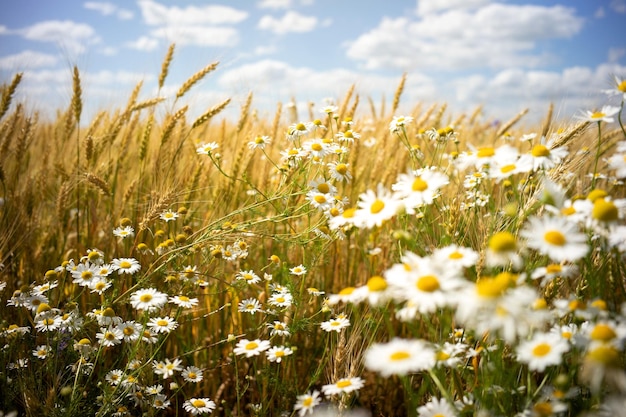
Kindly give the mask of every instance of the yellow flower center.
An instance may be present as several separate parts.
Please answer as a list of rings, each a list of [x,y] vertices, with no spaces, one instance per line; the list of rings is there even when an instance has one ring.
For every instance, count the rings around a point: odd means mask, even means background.
[[[353,218],[355,214],[356,210],[355,208],[345,209],[342,215],[345,218]]]
[[[600,310],[605,311],[607,310],[607,305],[605,301],[601,299],[597,299],[599,300],[594,300],[591,304],[591,306]]]
[[[192,371],[188,373],[188,377],[189,379],[193,379],[197,378],[197,374],[194,372]]]
[[[284,357],[285,355],[284,351],[280,350],[282,351],[276,351],[275,354],[276,357]]]
[[[336,386],[339,388],[344,388],[348,387],[352,385],[351,381],[348,379],[344,379],[346,380],[341,380],[336,383]]]
[[[558,264],[551,264],[546,267],[546,273],[550,274],[554,274],[562,272],[562,266]]]
[[[169,322],[167,320],[161,319],[157,321],[157,325],[161,327],[167,326]]]
[[[617,89],[622,92],[625,93],[626,93],[626,79],[622,81],[617,85]]]
[[[607,342],[613,339],[617,336],[616,332],[609,325],[603,324],[597,324],[591,332],[590,336],[592,340],[596,340],[604,342]]]
[[[261,145],[259,144],[264,144],[265,142],[264,138],[260,136],[257,136],[255,139],[255,143]]]
[[[385,279],[383,277],[379,276],[373,276],[368,280],[367,285],[368,289],[372,292],[376,292],[383,291],[387,288],[387,283]]]
[[[608,194],[607,192],[601,189],[593,189],[587,196],[587,200],[594,202],[598,199],[602,199],[609,195]]]
[[[105,339],[111,341],[116,339],[116,337],[114,333],[110,332],[106,332],[105,335]]]
[[[135,331],[132,327],[125,327],[123,330],[123,334],[127,336],[131,336],[132,335],[136,332]]]
[[[322,204],[327,202],[327,200],[325,196],[323,195],[317,194],[319,195],[315,195],[314,199],[317,203]]]
[[[146,293],[148,294],[142,294],[140,297],[140,301],[144,303],[146,303],[150,302],[153,298],[152,294]]]
[[[502,295],[506,289],[510,287],[515,281],[517,277],[516,275],[505,272],[503,272],[494,277],[489,278],[487,277],[483,278],[476,282],[476,289],[478,294],[483,297],[492,298]]]
[[[330,188],[329,184],[324,182],[317,185],[317,190],[322,193],[329,193],[330,189]]]
[[[436,355],[436,359],[439,361],[444,361],[450,358],[451,356],[451,355],[443,351],[439,351]]]
[[[353,293],[355,289],[355,287],[347,287],[343,289],[339,292],[339,295],[349,295]]]
[[[448,257],[451,259],[456,260],[461,259],[464,257],[463,254],[458,251],[453,251],[455,252],[450,253]]]
[[[186,296],[180,296],[178,297],[180,301],[184,302],[188,302],[191,300]]]
[[[620,366],[620,359],[621,353],[613,346],[604,344],[597,347],[589,352],[587,355],[588,358],[597,363],[605,366],[618,367]]]
[[[512,251],[516,249],[516,240],[514,236],[509,232],[503,231],[495,234],[491,237],[488,244],[490,249],[495,252],[507,252]]]
[[[440,288],[440,284],[436,276],[432,275],[426,275],[419,278],[416,284],[417,288],[421,291],[426,292],[434,292]]]
[[[309,407],[311,406],[313,402],[313,398],[312,397],[308,397],[304,399],[302,403],[304,407]]]
[[[275,301],[278,303],[283,303],[285,302],[285,298],[283,297],[277,297]]]
[[[594,112],[591,114],[591,118],[594,119],[601,119],[606,116],[605,113],[601,112]]]
[[[532,352],[534,356],[542,357],[546,355],[551,351],[551,347],[549,344],[545,343],[540,343],[533,348]]]
[[[546,232],[544,236],[544,240],[550,244],[553,245],[557,246],[561,246],[565,245],[566,241],[566,239],[564,235],[560,232],[555,230],[551,230],[547,232]]]
[[[347,172],[348,168],[346,164],[342,163],[338,164],[337,164],[335,168],[336,172],[342,175],[345,175]]]
[[[421,177],[417,177],[413,182],[412,186],[412,190],[414,191],[421,192],[425,191],[428,187],[428,184]]]
[[[345,132],[344,135],[345,138],[354,138],[354,136],[351,130],[349,130]]]
[[[410,353],[405,351],[398,351],[393,353],[392,353],[389,358],[392,361],[398,361],[405,360],[411,357]]]
[[[515,164],[507,164],[509,165],[502,166],[500,169],[501,173],[505,174],[515,170],[516,166]]]
[[[253,350],[257,348],[258,346],[259,345],[255,342],[250,342],[246,344],[245,347],[246,350]]]
[[[86,270],[88,271],[83,271],[81,274],[81,278],[86,281],[91,279],[93,278],[93,274],[92,271]]]
[[[484,147],[486,148],[481,148],[477,151],[477,155],[479,158],[483,158],[490,157],[496,154],[494,148],[490,147]]]
[[[376,214],[380,212],[384,209],[385,205],[385,204],[382,200],[378,199],[376,199],[372,204],[370,208],[370,210],[372,214]]]
[[[532,156],[537,157],[545,157],[549,155],[550,155],[550,151],[546,146],[539,144],[533,147],[531,151]]]
[[[592,211],[592,217],[600,221],[607,222],[614,221],[619,218],[619,212],[617,206],[611,201],[607,201],[601,198],[595,200],[594,205]]]
[[[306,131],[306,126],[302,123],[298,123],[295,128],[296,128],[296,130],[302,131]]]
[[[564,216],[569,216],[576,213],[576,210],[571,206],[567,207],[565,207],[561,209],[561,214],[566,215]]]
[[[319,143],[316,142],[311,145],[311,149],[314,151],[318,151],[318,152],[322,150],[323,148],[323,146]]]
[[[126,261],[121,261],[119,265],[120,268],[123,269],[127,269],[131,267],[133,265],[130,262]]]
[[[191,404],[196,408],[201,408],[206,406],[206,404],[203,400],[199,399],[195,399],[191,401]]]
[[[586,305],[583,301],[577,300],[572,300],[568,305],[568,307],[570,311],[579,310],[584,310],[586,309]]]
[[[553,409],[552,405],[548,402],[539,402],[533,406],[533,410],[535,414],[539,417],[545,417],[552,416],[553,414]]]

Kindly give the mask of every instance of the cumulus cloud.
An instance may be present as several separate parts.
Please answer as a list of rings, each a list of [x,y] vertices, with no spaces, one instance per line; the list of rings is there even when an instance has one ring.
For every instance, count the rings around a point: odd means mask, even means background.
[[[113,3],[105,2],[87,1],[83,5],[86,9],[93,10],[98,12],[105,16],[115,15],[119,19],[123,20],[127,20],[132,19],[134,15],[132,11],[126,9],[120,8]]]
[[[262,0],[258,2],[257,7],[264,9],[286,9],[292,6],[292,0]]]
[[[472,9],[486,4],[490,2],[490,0],[417,0],[417,14],[421,16],[452,9]]]
[[[0,58],[0,69],[12,70],[13,71],[19,71],[27,69],[46,67],[52,67],[58,62],[58,58],[56,56],[29,50],[24,50],[22,52]]]
[[[614,11],[618,13],[622,14],[626,13],[626,0],[612,0],[610,4],[610,8]]]
[[[82,52],[86,49],[86,45],[99,43],[100,39],[96,34],[94,29],[89,25],[82,23],[77,23],[70,20],[59,21],[57,20],[41,21],[25,28],[19,29],[14,32],[30,40],[45,42],[53,42],[70,51],[78,53]]]
[[[169,43],[175,42],[179,45],[212,46],[235,46],[239,40],[239,35],[237,30],[231,27],[203,26],[168,26],[150,31],[153,37],[165,39]]]
[[[211,25],[228,24],[235,24],[247,19],[249,13],[227,6],[217,5],[193,6],[189,6],[182,8],[175,6],[169,7],[156,2],[152,0],[140,0],[138,3],[145,22],[150,25],[157,26],[178,26],[207,24]]]
[[[146,36],[142,36],[135,41],[127,42],[125,45],[126,47],[142,51],[151,51],[156,49],[159,45],[159,41],[152,37]]]
[[[262,30],[267,30],[280,35],[292,32],[302,33],[314,30],[318,24],[318,19],[313,16],[306,16],[294,11],[289,11],[282,17],[277,19],[269,15],[264,15],[259,21],[257,27]]]
[[[551,58],[533,51],[539,41],[572,37],[582,29],[583,19],[577,16],[574,9],[561,6],[514,5],[493,3],[475,9],[457,8],[434,12],[425,18],[410,19],[406,18],[383,18],[379,26],[365,33],[348,45],[347,53],[350,58],[362,62],[367,69],[390,68],[408,70],[416,68],[453,70],[482,67],[501,68],[522,66],[531,68]],[[457,3],[451,0],[447,3]]]

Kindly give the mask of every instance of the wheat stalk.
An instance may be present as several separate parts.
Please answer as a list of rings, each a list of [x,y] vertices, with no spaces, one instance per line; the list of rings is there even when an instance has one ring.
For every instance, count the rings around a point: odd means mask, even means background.
[[[512,118],[499,129],[496,135],[498,137],[502,136],[503,135],[514,125],[524,116],[528,113],[529,109],[527,108],[518,113],[517,115]]]
[[[186,81],[185,81],[176,94],[176,99],[180,98],[187,92],[191,89],[191,87],[203,78],[209,73],[216,69],[219,63],[220,62],[215,62],[206,66],[194,74]]]
[[[354,92],[355,86],[355,84],[352,84],[348,90],[345,96],[340,108],[337,113],[338,116],[340,120],[343,120],[345,112],[347,108],[349,102]]]
[[[134,112],[139,111],[146,108],[152,107],[160,103],[166,99],[161,97],[157,97],[155,98],[146,100],[138,103],[132,106],[129,110],[130,112]]]
[[[5,115],[9,108],[14,94],[18,86],[22,79],[23,73],[17,73],[13,78],[11,84],[7,87],[3,86],[2,91],[2,95],[0,103],[0,119]]]
[[[188,109],[188,105],[186,105],[180,109],[170,117],[163,131],[161,138],[161,145],[165,144],[171,134],[179,119],[181,119],[184,115]]]
[[[63,226],[64,222],[65,213],[67,206],[67,202],[70,192],[70,186],[69,182],[65,181],[61,186],[57,195],[56,204],[56,214],[59,224]]]
[[[237,133],[241,132],[247,120],[249,115],[249,111],[251,104],[253,96],[253,92],[249,92],[249,93],[244,104],[241,109],[240,117],[238,121],[237,128]]]
[[[541,136],[543,137],[547,137],[548,133],[549,130],[551,125],[554,108],[554,104],[550,102],[550,104],[546,118],[546,119],[543,125]]]
[[[72,107],[76,121],[80,121],[82,110],[82,93],[80,77],[79,71],[76,65],[73,68],[73,83],[72,87],[73,91],[72,102]]]
[[[219,113],[230,103],[231,99],[227,98],[227,99],[217,105],[212,107],[206,112],[202,115],[196,119],[192,125],[192,129],[193,129],[201,125]]]
[[[158,84],[159,90],[163,88],[164,82],[169,72],[169,67],[171,63],[173,56],[175,48],[175,44],[173,42],[169,47],[161,67],[161,71],[158,80]]]
[[[85,174],[85,177],[89,183],[95,186],[103,195],[108,196],[111,194],[110,188],[106,181],[100,177],[92,173],[89,172]]]
[[[87,135],[85,139],[85,159],[86,161],[90,161],[92,159],[93,155],[94,147],[93,138],[91,135]]]
[[[140,161],[143,161],[146,157],[149,140],[152,129],[154,118],[153,114],[150,115],[143,132],[141,143],[140,142],[139,157]]]
[[[404,73],[401,78],[400,82],[395,92],[393,101],[392,105],[391,114],[393,116],[397,110],[399,105],[400,99],[404,89],[406,81],[407,75],[408,74]]]
[[[272,136],[271,136],[274,140],[277,138],[278,128],[279,126],[282,113],[282,103],[278,101],[276,110],[272,124]]]

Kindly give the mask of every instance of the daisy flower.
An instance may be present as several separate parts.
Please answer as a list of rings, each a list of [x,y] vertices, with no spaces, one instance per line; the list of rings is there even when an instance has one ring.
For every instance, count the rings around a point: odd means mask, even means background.
[[[618,76],[614,76],[614,84],[615,84],[614,88],[606,90],[604,90],[605,93],[611,96],[616,95],[620,95],[622,96],[622,100],[626,100],[626,78],[619,78]]]
[[[434,261],[442,264],[454,266],[459,269],[473,267],[479,259],[479,254],[471,248],[463,247],[456,245],[450,245],[445,247],[439,248],[434,250],[432,256]]]
[[[188,366],[182,371],[181,375],[186,382],[190,382],[195,383],[199,382],[203,380],[203,372],[200,368],[193,366]]]
[[[392,375],[405,375],[408,373],[432,369],[436,362],[436,352],[429,344],[421,340],[414,340],[395,338],[387,343],[376,343],[369,347],[365,354],[364,362],[366,368],[372,371],[380,373],[384,377],[388,377]]]
[[[116,228],[113,231],[114,236],[118,237],[122,239],[126,239],[125,238],[134,236],[134,229],[130,226],[120,226]]]
[[[531,340],[521,342],[517,348],[517,360],[528,365],[529,370],[543,372],[548,366],[559,365],[563,359],[563,354],[569,350],[569,343],[558,334],[550,333],[536,333]]]
[[[312,392],[307,392],[306,394],[298,395],[296,403],[294,406],[294,411],[297,411],[299,417],[303,417],[307,414],[312,414],[315,407],[321,403],[320,392],[316,390]]]
[[[153,396],[151,404],[153,408],[158,409],[165,409],[170,406],[170,402],[164,394],[157,394]]]
[[[141,269],[141,266],[137,260],[133,258],[118,258],[112,260],[112,267],[120,274],[126,274],[133,275]]]
[[[182,295],[178,295],[173,297],[169,297],[169,302],[174,304],[182,308],[192,308],[198,305],[199,300],[196,298],[190,298],[186,296]]]
[[[162,293],[153,288],[146,289],[142,289],[135,292],[131,295],[130,302],[133,308],[140,310],[144,310],[149,312],[153,312],[158,310],[166,303],[168,298],[167,294]]]
[[[619,112],[620,108],[614,106],[606,105],[599,111],[591,111],[587,110],[582,112],[577,118],[582,121],[595,122],[601,122],[610,123],[614,121],[613,116]]]
[[[178,323],[172,318],[167,316],[165,317],[151,318],[147,324],[148,327],[153,331],[157,333],[169,333],[174,330],[178,327]]]
[[[325,385],[322,387],[322,391],[327,398],[333,395],[353,392],[358,390],[364,386],[364,380],[359,377],[349,377],[340,379],[334,383]]]
[[[327,155],[331,153],[331,150],[328,143],[325,142],[321,139],[313,139],[305,142],[302,147],[311,157],[322,159]]]
[[[252,270],[245,271],[245,270],[237,273],[235,277],[238,280],[242,280],[249,284],[254,284],[260,281],[262,279]]]
[[[270,336],[290,336],[290,333],[289,328],[287,324],[281,321],[275,321],[272,323],[267,323],[266,325],[270,330]]]
[[[560,217],[555,217],[546,216],[542,217],[532,217],[524,229],[520,232],[520,236],[526,239],[527,246],[536,250],[540,253],[546,255],[556,262],[571,261],[576,261],[582,258],[588,253],[589,249],[586,236],[578,231],[578,227],[567,220]]]
[[[54,331],[60,328],[62,321],[62,317],[57,315],[47,316],[45,315],[35,321],[35,327],[37,331],[42,332],[47,332]]]
[[[110,371],[106,374],[105,379],[111,386],[115,386],[120,384],[123,381],[124,377],[123,371],[118,369],[115,369]]]
[[[488,242],[488,247],[486,253],[486,263],[490,266],[504,266],[511,264],[516,268],[520,267],[522,263],[522,259],[518,252],[518,247],[517,240],[513,234],[507,231],[493,233]]]
[[[211,142],[207,143],[203,143],[198,146],[196,150],[197,154],[202,155],[211,155],[213,151],[214,151],[219,148],[219,145],[215,142]]]
[[[372,190],[368,190],[359,196],[359,200],[357,204],[358,208],[354,215],[354,224],[360,227],[370,229],[376,226],[380,227],[385,221],[390,219],[395,216],[400,209],[402,205],[400,198],[395,194],[385,189],[382,184],[379,184],[376,192]]]
[[[291,306],[293,301],[293,297],[290,293],[281,292],[272,294],[268,300],[269,304],[276,307],[281,307],[283,308]]]
[[[417,409],[418,417],[458,417],[458,412],[447,400],[443,399],[436,398],[432,398],[431,401],[422,406]]]
[[[334,199],[332,195],[327,193],[323,193],[315,190],[311,190],[306,194],[306,199],[313,207],[322,211],[326,211],[330,209],[334,204]]]
[[[392,121],[391,121],[389,125],[389,130],[391,134],[400,132],[403,128],[414,120],[413,117],[407,116],[394,116]]]
[[[301,264],[295,267],[291,268],[290,267],[290,272],[292,275],[301,276],[306,274],[307,272],[307,270],[305,266]]]
[[[202,414],[211,413],[216,407],[216,403],[208,398],[191,398],[183,403],[183,407],[185,410],[193,415],[198,415]]]
[[[615,170],[615,176],[618,178],[626,178],[626,153],[618,153],[609,157],[608,161],[609,169]]]
[[[327,332],[335,331],[339,333],[343,329],[350,326],[350,321],[345,315],[341,314],[336,317],[330,320],[321,323],[321,328]]]
[[[153,361],[153,364],[152,364],[155,374],[161,375],[164,380],[173,376],[175,372],[180,372],[182,369],[182,365],[181,367],[182,361],[176,357],[172,362],[167,357],[164,362],[162,361]]]
[[[332,179],[336,181],[342,182],[344,181],[348,183],[352,180],[352,175],[349,169],[350,165],[349,163],[339,162],[334,161],[327,164],[329,174]]]
[[[241,312],[249,313],[254,315],[257,312],[261,311],[261,305],[260,303],[257,299],[251,298],[243,300],[238,304],[238,311]]]
[[[266,353],[267,358],[271,362],[275,362],[280,363],[284,357],[288,356],[294,353],[291,348],[282,346],[274,346],[269,349]]]
[[[287,133],[287,139],[292,141],[296,139],[309,133],[312,129],[312,123],[308,122],[298,122],[300,123],[289,125]]]
[[[253,341],[249,341],[248,339],[241,339],[237,344],[233,351],[237,355],[244,355],[248,358],[259,355],[262,352],[270,348],[270,341],[257,339]]]
[[[123,333],[116,327],[110,327],[108,328],[100,328],[100,332],[96,333],[96,337],[101,345],[107,347],[116,346],[114,345],[120,344],[124,337]]]
[[[100,295],[102,295],[104,291],[111,287],[112,283],[111,281],[102,276],[100,276],[100,277],[94,280],[90,283],[88,287],[91,291],[89,292],[93,293],[97,293]]]
[[[143,329],[142,325],[133,321],[127,321],[117,325],[117,328],[122,332],[123,336],[123,340],[126,342],[132,342],[138,340],[142,333]]]
[[[422,169],[406,174],[400,174],[396,183],[392,185],[392,190],[396,191],[399,197],[402,198],[402,202],[408,214],[415,214],[415,209],[425,205],[432,204],[434,199],[439,195],[439,189],[450,182],[448,176],[433,169]]]
[[[88,287],[93,280],[99,276],[99,268],[98,266],[87,261],[87,262],[76,265],[75,268],[70,271],[73,280],[72,282],[84,287]]]
[[[553,138],[544,144],[543,141],[546,138],[542,138],[542,143],[534,145],[530,152],[522,157],[532,160],[532,171],[543,170],[548,170],[554,167],[568,156],[568,152],[567,147],[554,147],[555,140]]]
[[[251,149],[259,149],[264,150],[267,145],[271,143],[271,138],[268,136],[258,136],[253,140],[248,142],[248,147]]]
[[[360,139],[361,135],[351,130],[345,130],[347,131],[336,133],[335,138],[341,142],[344,142],[353,143],[355,139]]]
[[[576,265],[558,264],[550,264],[544,267],[539,267],[535,269],[531,275],[531,278],[535,280],[537,279],[541,279],[540,286],[544,287],[553,280],[558,277],[565,278],[569,278],[575,276],[578,272],[578,268]]]
[[[32,351],[33,356],[40,359],[46,359],[51,352],[51,347],[47,345],[38,345],[35,350]]]
[[[324,113],[330,116],[331,114],[335,113],[339,110],[338,106],[334,105],[328,105],[319,110],[321,111],[320,112]]]

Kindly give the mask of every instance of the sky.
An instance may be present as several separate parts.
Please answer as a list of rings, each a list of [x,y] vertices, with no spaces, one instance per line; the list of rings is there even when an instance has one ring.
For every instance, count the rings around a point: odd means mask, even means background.
[[[626,0],[244,0],[232,1],[170,0],[121,0],[99,1],[59,0],[24,0],[4,2],[0,19],[0,83],[8,83],[16,72],[25,72],[16,98],[25,102],[30,110],[50,115],[70,104],[72,69],[76,65],[80,71],[86,120],[98,111],[124,105],[137,82],[143,81],[140,99],[165,97],[164,111],[181,105],[172,100],[181,84],[194,73],[212,62],[220,61],[218,67],[183,98],[194,117],[230,96],[233,100],[222,117],[236,118],[250,91],[254,95],[252,106],[262,116],[272,117],[278,101],[286,104],[295,99],[301,121],[308,120],[307,103],[313,103],[315,112],[331,101],[339,102],[353,83],[360,98],[360,110],[369,115],[368,96],[378,105],[384,99],[389,103],[403,74],[407,77],[399,113],[409,113],[418,102],[426,106],[446,103],[453,115],[472,111],[481,104],[485,117],[507,120],[526,107],[530,109],[527,120],[541,120],[552,102],[557,116],[567,120],[583,109],[596,109],[612,101],[603,91],[612,87],[616,77],[626,78]],[[171,43],[177,44],[165,87],[159,91],[157,81],[164,56]]]

